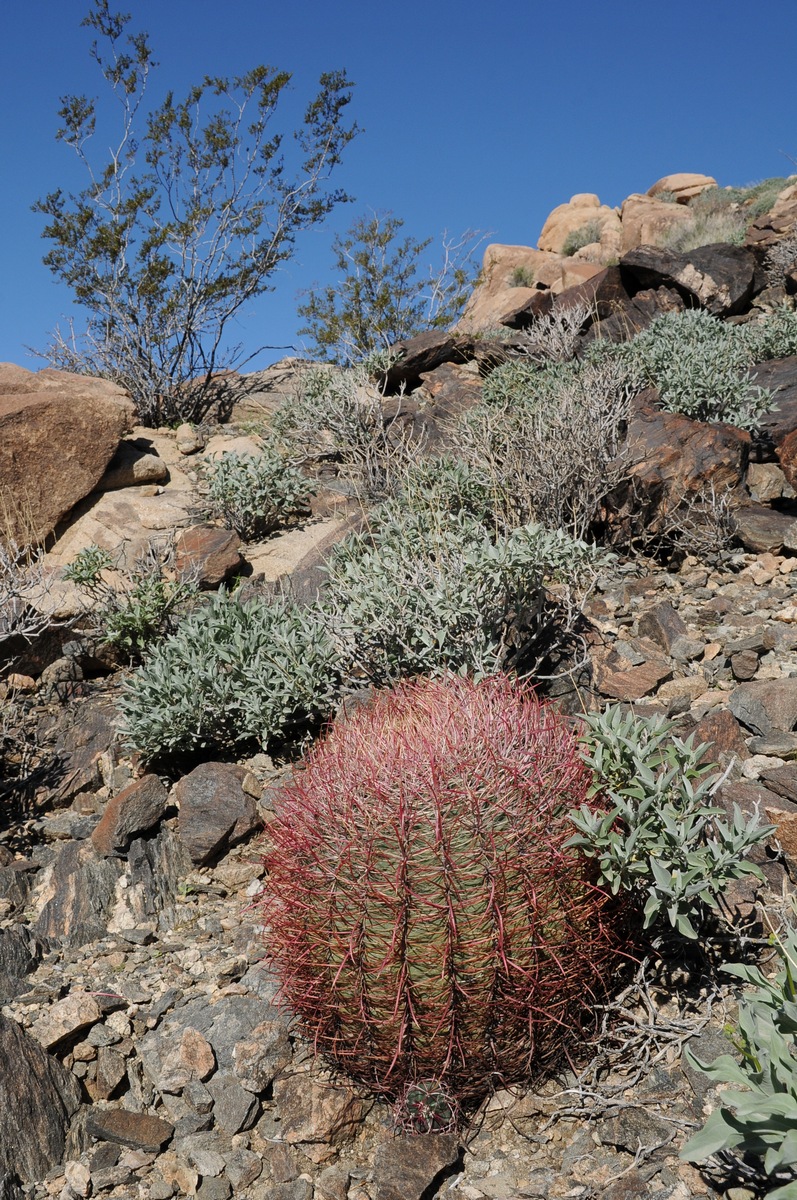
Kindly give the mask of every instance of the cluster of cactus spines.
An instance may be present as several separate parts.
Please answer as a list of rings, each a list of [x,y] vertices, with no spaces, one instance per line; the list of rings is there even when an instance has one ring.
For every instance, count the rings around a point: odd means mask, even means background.
[[[377,1093],[396,1099],[410,1085],[434,1079],[454,1100],[468,1103],[496,1087],[536,1075],[558,1056],[617,961],[618,944],[607,895],[593,884],[593,866],[564,845],[573,832],[565,812],[585,802],[591,777],[563,717],[538,703],[531,692],[502,676],[478,682],[453,676],[401,684],[335,725],[310,754],[283,793],[271,826],[263,907],[269,958],[281,976],[283,996],[317,1049]]]

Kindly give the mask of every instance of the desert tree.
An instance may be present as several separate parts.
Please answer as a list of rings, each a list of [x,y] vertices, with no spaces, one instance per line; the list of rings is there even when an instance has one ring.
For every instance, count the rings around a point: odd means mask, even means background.
[[[470,230],[457,239],[443,234],[441,259],[435,265],[424,259],[433,239],[418,240],[402,234],[404,221],[390,212],[372,212],[357,219],[346,233],[333,239],[334,283],[312,289],[297,310],[306,323],[299,333],[312,339],[313,350],[323,358],[347,365],[389,348],[399,341],[431,328],[447,328],[456,320],[473,287],[477,273],[473,256],[484,237]]]
[[[42,235],[52,243],[44,261],[88,313],[86,330],[56,330],[47,356],[55,365],[111,378],[129,389],[143,421],[151,424],[201,416],[213,401],[221,372],[242,362],[242,349],[229,341],[230,323],[247,303],[273,286],[274,272],[293,255],[298,233],[322,221],[347,196],[328,182],[346,146],[359,130],[346,117],[352,86],[343,71],[321,74],[318,92],[291,137],[274,128],[278,104],[292,77],[264,64],[232,78],[206,76],[180,99],[171,91],[151,110],[144,101],[156,67],[148,33],[129,31],[130,14],[112,12],[107,0],[94,0],[82,24],[95,32],[91,55],[116,101],[119,122],[110,152],[98,152],[97,124],[105,128],[108,114],[84,94],[62,97],[57,137],[75,152],[87,173],[88,185],[76,194],[57,189],[33,206],[48,219]]]

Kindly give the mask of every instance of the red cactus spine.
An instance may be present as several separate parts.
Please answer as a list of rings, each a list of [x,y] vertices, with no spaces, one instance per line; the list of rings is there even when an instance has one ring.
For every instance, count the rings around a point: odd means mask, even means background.
[[[269,833],[272,841],[263,901],[269,956],[282,978],[283,995],[318,1049],[381,1094],[394,1097],[418,1081],[438,1081],[457,1101],[476,1099],[494,1086],[528,1078],[553,1060],[616,960],[618,938],[608,917],[608,897],[591,883],[592,866],[564,844],[573,833],[565,811],[584,802],[590,778],[564,720],[504,676],[479,682],[450,677],[405,684],[378,696],[371,706],[333,727],[286,789]]]

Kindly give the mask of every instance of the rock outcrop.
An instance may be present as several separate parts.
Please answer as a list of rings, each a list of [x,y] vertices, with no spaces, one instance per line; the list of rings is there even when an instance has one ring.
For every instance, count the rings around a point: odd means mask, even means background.
[[[0,493],[11,524],[11,534],[19,543],[42,542],[69,511],[98,485],[118,448],[122,434],[133,425],[133,407],[123,390],[109,382],[48,369],[34,373],[9,363],[0,365]]]

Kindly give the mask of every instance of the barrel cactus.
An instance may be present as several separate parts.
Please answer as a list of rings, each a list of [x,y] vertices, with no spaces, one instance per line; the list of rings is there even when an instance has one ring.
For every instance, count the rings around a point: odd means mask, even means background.
[[[506,676],[475,681],[450,676],[400,684],[333,726],[282,793],[269,834],[263,903],[268,955],[281,978],[283,997],[318,1050],[376,1093],[394,1099],[416,1086],[438,1086],[458,1104],[477,1100],[493,1087],[530,1078],[553,1063],[617,963],[619,940],[612,900],[594,884],[594,867],[565,844],[573,831],[565,812],[586,802],[590,777],[564,719]]]

